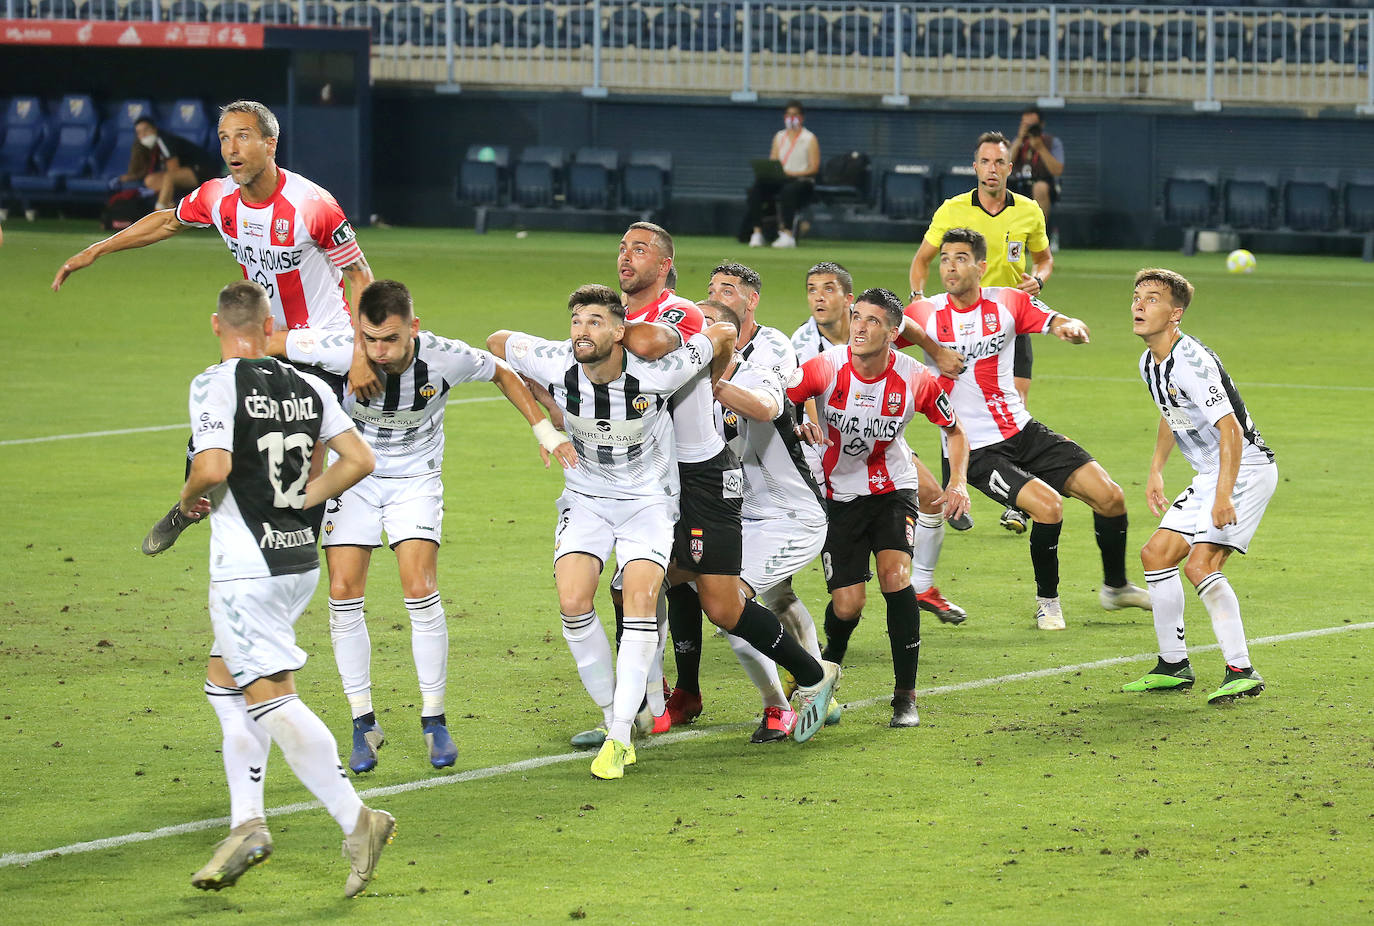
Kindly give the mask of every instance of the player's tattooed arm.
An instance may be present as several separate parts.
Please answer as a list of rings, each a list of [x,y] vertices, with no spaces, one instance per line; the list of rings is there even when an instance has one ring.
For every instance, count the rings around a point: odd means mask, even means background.
[[[88,266],[101,256],[117,251],[147,246],[180,233],[191,226],[185,225],[176,218],[175,209],[165,209],[151,213],[116,234],[91,245],[69,258],[59,269],[51,285],[52,291],[57,292],[71,274]]]
[[[374,275],[365,257],[360,254],[358,258],[341,269],[348,282],[354,332],[354,353],[348,376],[348,390],[363,399],[371,399],[380,395],[383,387],[375,366],[368,360],[359,328],[359,319],[355,310],[362,291],[375,280]]]

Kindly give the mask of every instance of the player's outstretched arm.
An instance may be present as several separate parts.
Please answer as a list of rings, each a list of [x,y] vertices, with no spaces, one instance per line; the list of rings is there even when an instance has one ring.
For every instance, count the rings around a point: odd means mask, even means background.
[[[658,360],[682,345],[681,337],[677,330],[668,325],[651,322],[631,322],[624,326],[625,333],[622,343],[625,349],[646,361]]]
[[[943,506],[943,514],[946,519],[957,518],[968,512],[970,504],[966,481],[969,453],[968,438],[957,419],[953,425],[942,429],[946,436],[950,470],[950,477],[941,501]]]
[[[1051,323],[1049,333],[1054,335],[1069,343],[1078,344],[1085,344],[1090,342],[1090,333],[1088,327],[1081,320],[1058,314]]]
[[[1161,417],[1157,433],[1157,438],[1146,486],[1147,504],[1153,515],[1160,516],[1168,508],[1170,501],[1164,491],[1163,468],[1175,444],[1173,433],[1166,421]]]
[[[521,376],[513,371],[504,361],[497,359],[493,382],[503,394],[522,414],[530,425],[540,446],[541,457],[547,469],[551,457],[557,458],[564,469],[575,467],[577,463],[577,455],[569,439],[557,430],[545,415],[543,410]]]
[[[348,429],[327,442],[327,447],[337,455],[337,459],[306,486],[304,508],[310,508],[337,497],[374,471],[375,459],[372,451],[355,429]]]
[[[57,292],[70,275],[90,265],[98,258],[110,253],[122,250],[143,247],[165,239],[179,233],[189,227],[176,219],[174,208],[152,212],[116,234],[91,245],[69,258],[59,269],[51,285],[52,291]]]

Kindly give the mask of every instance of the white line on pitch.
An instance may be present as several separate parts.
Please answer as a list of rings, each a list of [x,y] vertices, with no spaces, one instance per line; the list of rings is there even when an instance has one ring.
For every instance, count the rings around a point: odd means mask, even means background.
[[[1244,384],[1248,387],[1339,391],[1374,392],[1374,386],[1325,384],[1277,383],[1248,381]],[[1045,373],[1037,378],[1076,381],[1126,383],[1139,383],[1143,381],[1138,377],[1105,377],[1085,376]]]
[[[181,423],[133,428],[73,433],[18,439],[0,440],[0,446],[8,446],[80,439],[165,431],[182,429],[189,432],[190,426],[188,422]],[[449,405],[496,401],[503,396],[482,396],[449,400]]]
[[[47,858],[85,853],[228,826],[229,817],[218,817],[164,827],[158,829],[78,843],[36,852],[0,854],[0,868],[24,865]],[[580,751],[530,759],[448,775],[358,791],[361,798],[368,799],[495,777],[588,758],[592,753]],[[1153,658],[1156,653],[1144,653],[1024,672],[917,690],[918,696],[934,696],[1118,665]],[[1374,629],[1374,621],[1308,630],[1259,638],[1248,641],[1253,646],[1274,644],[1353,631]],[[720,725],[673,732],[656,737],[637,748],[646,749],[749,727],[751,723]],[[320,807],[321,803],[312,800],[271,808],[266,812],[270,819]],[[889,699],[884,696],[846,703],[845,708],[859,708],[877,705]],[[1190,647],[1190,654],[1218,650],[1218,644]]]

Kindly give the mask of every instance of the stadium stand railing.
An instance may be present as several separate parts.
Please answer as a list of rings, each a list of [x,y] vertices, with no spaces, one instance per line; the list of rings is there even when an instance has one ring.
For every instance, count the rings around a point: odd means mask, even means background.
[[[876,96],[893,105],[905,105],[912,97],[1005,98],[1012,87],[1018,99],[1194,102],[1203,111],[1227,103],[1357,107],[1374,115],[1374,69],[1369,68],[1369,40],[1374,24],[1370,0],[1277,4],[1270,0],[1246,5],[1115,2],[1090,5],[844,2],[819,0],[290,0],[87,0],[0,0],[0,16],[241,22],[369,29],[372,37],[372,78],[382,81],[554,90],[580,89],[591,97],[617,92],[724,94],[745,102],[760,95]]]

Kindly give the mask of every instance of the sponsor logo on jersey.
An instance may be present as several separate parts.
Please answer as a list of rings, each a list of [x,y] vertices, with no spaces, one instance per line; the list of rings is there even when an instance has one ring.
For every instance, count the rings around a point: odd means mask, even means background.
[[[233,234],[233,219],[231,215],[226,214],[221,217],[221,224],[226,233]]]
[[[730,469],[723,472],[723,497],[729,499],[742,498],[744,486],[743,473],[742,469]]]
[[[433,398],[437,393],[437,388],[431,383],[427,382],[424,386],[420,388],[419,393],[423,398],[428,399]]]
[[[640,394],[633,399],[631,404],[635,411],[642,414],[650,407],[650,400],[645,395]]]
[[[508,348],[510,355],[516,359],[522,359],[528,354],[531,345],[528,339],[524,337],[518,337],[508,341]]]
[[[355,239],[356,235],[350,223],[346,219],[334,229],[331,235],[331,239],[336,247],[347,243]]]
[[[263,534],[259,545],[261,549],[286,549],[315,544],[316,540],[313,530],[309,526],[293,531],[279,531],[267,522],[262,522]]]
[[[866,393],[857,390],[853,393],[852,400],[852,405],[856,408],[864,409],[877,407],[877,395]]]
[[[666,310],[659,314],[655,320],[666,324],[675,325],[684,320],[686,314],[684,310],[677,308],[672,308]]]
[[[301,331],[294,339],[295,346],[298,351],[305,354],[312,354],[316,347],[316,342],[314,336],[307,331]]]
[[[242,229],[247,232],[258,237],[262,237],[264,233],[264,226],[260,223],[250,221],[247,217],[240,219]]]
[[[870,475],[868,480],[871,487],[880,491],[884,489],[888,482],[886,474],[882,472],[878,472]]]
[[[800,385],[804,377],[804,373],[800,365],[792,371],[787,380],[786,387],[790,389]]]
[[[953,421],[954,417],[954,409],[947,393],[941,392],[936,398],[935,402],[937,410],[948,420]]]
[[[276,218],[273,222],[273,233],[274,239],[278,245],[286,245],[289,240],[291,228],[291,224],[289,220],[285,218]]]

